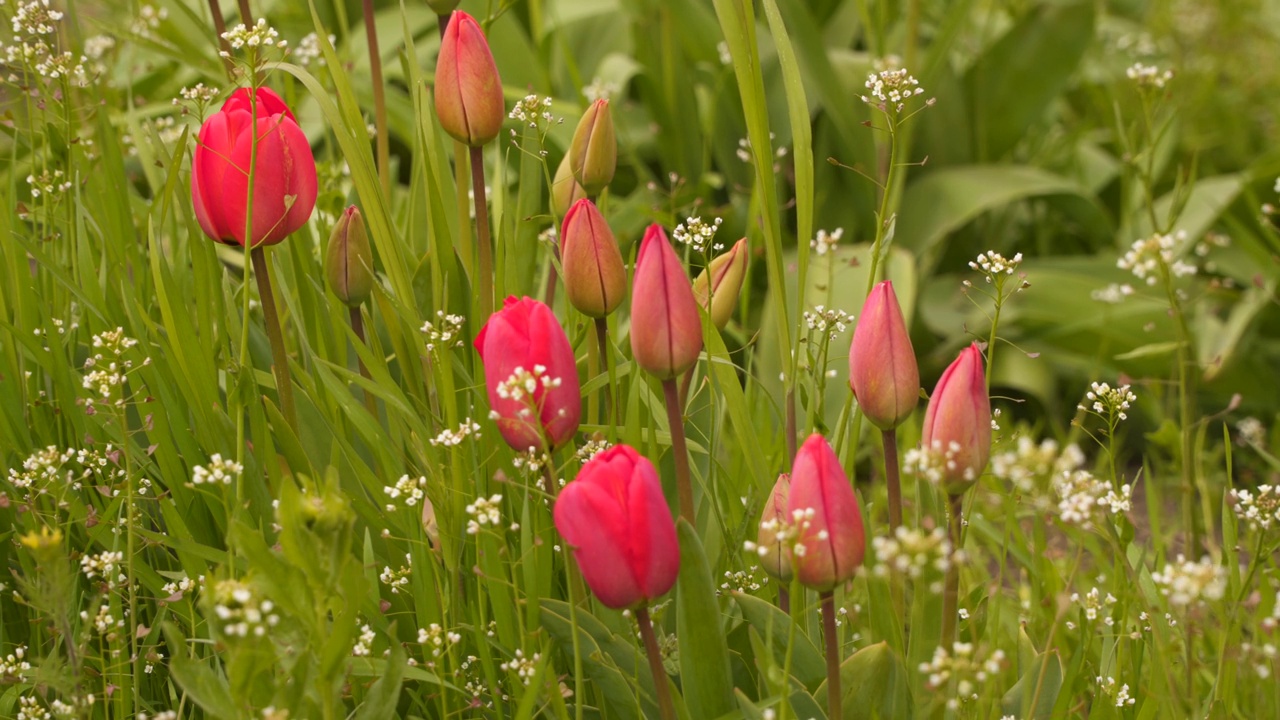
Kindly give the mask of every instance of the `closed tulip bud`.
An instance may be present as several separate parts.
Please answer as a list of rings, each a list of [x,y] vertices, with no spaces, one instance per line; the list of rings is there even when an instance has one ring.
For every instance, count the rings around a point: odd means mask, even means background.
[[[245,88],[237,89],[216,113],[207,118],[201,127],[192,162],[191,187],[193,206],[198,223],[208,236],[217,242],[243,246],[246,240],[246,216],[252,211],[248,240],[251,247],[280,242],[307,222],[314,208],[317,196],[317,179],[315,163],[309,143],[284,100],[264,86],[252,94]],[[253,194],[251,211],[248,194],[251,173]]]
[[[900,307],[890,281],[884,281],[874,287],[864,304],[852,338],[849,358],[850,384],[864,416],[880,430],[891,430],[901,424],[915,409],[919,395],[919,375],[917,363]]]
[[[570,166],[569,154],[565,154],[554,176],[551,199],[553,212],[557,218],[563,218],[571,206],[580,199],[587,197],[586,192],[573,176]]]
[[[684,270],[661,227],[655,224],[647,229],[637,256],[633,281],[631,319],[631,344],[634,360],[643,369],[664,380],[679,376],[696,361],[702,347],[702,334],[697,303]]]
[[[734,312],[746,274],[748,255],[746,238],[742,238],[726,253],[714,258],[692,283],[695,297],[700,306],[707,309],[712,321],[718,329],[723,329]]]
[[[789,583],[793,574],[789,546],[778,538],[779,530],[791,525],[788,503],[790,487],[790,476],[784,472],[778,478],[765,505],[759,527],[756,546],[762,568],[772,577],[784,583]]]
[[[850,482],[838,459],[825,438],[818,434],[812,434],[797,453],[792,469],[788,508],[792,523],[797,525],[798,536],[792,560],[796,575],[802,584],[816,590],[827,591],[852,578],[863,561],[865,550],[865,537],[860,508]]]
[[[432,547],[438,549],[440,545],[438,523],[434,506],[430,498],[424,496],[422,500],[423,504],[421,517],[423,525],[424,531]]]
[[[928,472],[951,495],[958,495],[974,484],[987,465],[992,439],[992,418],[982,354],[975,342],[963,351],[942,375],[929,400],[922,430],[922,442],[929,465]]]
[[[603,605],[616,609],[638,607],[667,593],[675,583],[679,568],[679,551],[675,527],[653,464],[630,447],[620,444],[600,453],[582,467],[577,477],[562,490],[554,505],[554,524],[571,549],[585,581]]]
[[[597,99],[588,109],[577,126],[569,150],[570,165],[574,177],[589,195],[595,196],[610,183],[616,170],[617,146],[610,105],[608,99]]]
[[[527,297],[520,299],[508,297],[503,308],[493,314],[475,339],[475,346],[484,365],[485,379],[491,410],[503,439],[518,452],[534,449],[555,450],[572,438],[578,427],[581,412],[580,389],[575,357],[566,335],[552,311],[543,303]]]
[[[456,140],[471,147],[480,147],[494,139],[500,131],[506,115],[501,81],[487,41],[477,21],[465,11],[454,11],[446,29],[439,52],[435,76],[435,108],[441,127]]]
[[[565,216],[560,235],[560,251],[566,293],[571,304],[582,313],[593,318],[604,317],[618,307],[625,296],[627,279],[624,263],[614,235],[592,200],[584,198],[575,203]]]
[[[357,307],[369,297],[374,283],[373,256],[361,214],[354,204],[345,210],[331,234],[325,258],[325,269],[330,288],[339,299],[350,307]]]

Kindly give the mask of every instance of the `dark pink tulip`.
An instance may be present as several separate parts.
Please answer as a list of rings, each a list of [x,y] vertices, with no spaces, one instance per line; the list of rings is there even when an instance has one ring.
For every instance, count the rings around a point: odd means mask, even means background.
[[[317,199],[316,167],[309,143],[284,101],[270,89],[262,87],[252,96],[247,88],[237,89],[218,111],[210,116],[201,127],[197,146],[193,154],[191,184],[193,204],[197,220],[207,235],[216,241],[233,245],[245,245],[246,217],[250,211],[248,200],[249,176],[252,156],[253,189],[252,216],[249,232],[251,246],[278,243],[307,223]]]
[[[885,281],[875,286],[865,302],[854,332],[850,349],[850,384],[865,417],[880,430],[895,429],[915,410],[919,396],[919,374],[916,359],[899,304],[890,281]]]
[[[440,46],[435,76],[435,108],[441,127],[455,139],[471,147],[480,147],[494,139],[500,131],[506,115],[501,81],[487,41],[479,25],[473,17],[464,11],[456,10],[452,14]]]
[[[963,351],[942,375],[929,400],[922,431],[922,445],[931,459],[931,467],[939,473],[939,480],[946,491],[953,495],[961,493],[974,483],[987,465],[992,439],[992,419],[982,354],[975,342]]]
[[[579,382],[574,354],[566,335],[552,311],[543,303],[527,297],[520,299],[508,296],[502,309],[494,313],[476,337],[475,346],[483,362],[489,401],[502,436],[513,449],[523,452],[531,449],[555,449],[571,439],[578,428],[581,410]]]
[[[702,348],[702,332],[697,302],[687,275],[661,227],[655,223],[647,229],[637,256],[633,282],[630,336],[633,356],[639,367],[664,380],[678,376],[695,363]]]
[[[653,464],[628,446],[619,445],[602,452],[582,467],[577,477],[562,490],[554,506],[554,524],[571,548],[587,584],[605,606],[616,609],[637,607],[664,595],[675,583],[679,568],[679,551],[675,527]]]
[[[791,525],[791,518],[789,510],[790,476],[784,473],[779,475],[763,510],[756,544],[762,568],[771,576],[784,583],[789,583],[793,574],[790,548],[778,540],[778,530]]]
[[[849,480],[831,447],[820,434],[812,434],[797,453],[792,469],[788,508],[792,524],[799,523],[799,534],[792,562],[797,577],[805,586],[821,591],[828,591],[852,577],[863,561],[865,550],[865,535],[859,505]],[[803,511],[804,515],[797,521],[797,511]]]

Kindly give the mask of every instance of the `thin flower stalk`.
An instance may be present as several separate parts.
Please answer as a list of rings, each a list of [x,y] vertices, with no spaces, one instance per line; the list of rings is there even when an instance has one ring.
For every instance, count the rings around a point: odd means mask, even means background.
[[[652,623],[647,606],[642,606],[636,610],[636,615],[653,679],[654,685],[658,700],[660,715],[663,720],[675,720],[675,714],[668,684],[668,679],[662,663],[660,650],[653,630]],[[580,702],[576,704],[581,706]]]
[[[391,188],[389,169],[389,143],[385,97],[385,92],[374,11],[373,0],[362,0],[370,64],[370,80],[372,84],[375,108],[376,152],[378,173],[384,195],[389,196]]]

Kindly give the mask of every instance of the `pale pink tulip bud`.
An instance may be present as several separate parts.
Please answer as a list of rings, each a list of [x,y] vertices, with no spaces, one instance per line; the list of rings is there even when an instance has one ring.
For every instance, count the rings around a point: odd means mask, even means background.
[[[982,354],[975,342],[964,350],[942,375],[929,400],[922,430],[922,444],[932,468],[940,474],[941,484],[948,494],[955,495],[962,493],[974,484],[988,463],[992,438],[992,418]]]
[[[560,251],[566,293],[571,304],[582,313],[593,318],[602,318],[615,310],[625,297],[627,279],[625,267],[616,239],[604,218],[591,200],[584,198],[573,204],[564,219],[560,235]]]
[[[742,238],[727,252],[713,259],[706,269],[694,280],[693,287],[695,297],[700,305],[707,310],[716,328],[723,329],[734,312],[747,271],[748,253],[746,238]]]
[[[637,256],[632,294],[631,325],[631,344],[634,360],[641,368],[664,380],[678,376],[695,363],[702,348],[702,332],[698,309],[688,277],[661,227],[655,223],[647,229]]]
[[[850,384],[865,417],[880,430],[891,430],[901,424],[915,409],[919,396],[919,375],[917,363],[900,307],[890,281],[885,281],[875,286],[864,305],[852,338],[849,361]]]

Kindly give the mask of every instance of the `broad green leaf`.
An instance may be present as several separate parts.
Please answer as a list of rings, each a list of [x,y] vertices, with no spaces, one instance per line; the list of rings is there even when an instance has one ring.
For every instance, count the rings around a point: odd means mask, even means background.
[[[777,666],[782,668],[786,656],[792,619],[773,604],[751,595],[735,591],[732,595],[747,622],[755,628],[761,638],[769,638]],[[812,689],[822,682],[826,675],[825,661],[821,653],[804,631],[797,629],[791,642],[791,674],[806,687]]]
[[[733,686],[726,640],[710,567],[696,530],[682,517],[677,523],[680,552],[680,571],[676,589],[677,628],[680,650],[681,688],[692,718],[715,718],[734,710]]]
[[[1063,667],[1057,651],[1049,651],[1040,654],[1012,688],[1002,698],[1002,708],[1004,713],[1030,720],[1039,720],[1053,717],[1053,709],[1063,685]]]
[[[886,720],[890,718],[908,718],[913,716],[909,675],[901,657],[894,653],[886,641],[860,649],[840,664],[842,720]],[[813,695],[825,712],[827,700],[825,678]]]

